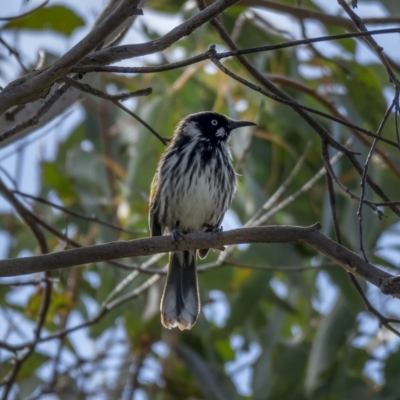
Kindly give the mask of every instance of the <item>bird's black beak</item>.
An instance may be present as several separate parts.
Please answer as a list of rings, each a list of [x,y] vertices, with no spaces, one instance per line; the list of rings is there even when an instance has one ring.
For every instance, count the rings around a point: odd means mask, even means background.
[[[249,121],[239,121],[231,120],[228,126],[228,128],[230,131],[238,128],[249,126],[257,126],[257,124]]]

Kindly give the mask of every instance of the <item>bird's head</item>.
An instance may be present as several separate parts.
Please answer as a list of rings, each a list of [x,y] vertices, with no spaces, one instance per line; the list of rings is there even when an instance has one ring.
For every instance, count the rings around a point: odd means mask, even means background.
[[[255,123],[248,121],[236,121],[224,115],[213,112],[207,111],[188,115],[178,126],[178,131],[184,132],[185,135],[199,138],[208,139],[212,141],[226,141],[228,138],[232,130],[242,127],[249,126],[256,126]]]

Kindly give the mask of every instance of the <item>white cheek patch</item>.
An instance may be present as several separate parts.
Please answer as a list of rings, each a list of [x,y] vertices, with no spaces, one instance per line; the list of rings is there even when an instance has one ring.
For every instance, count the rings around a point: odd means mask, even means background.
[[[226,136],[226,130],[222,127],[218,129],[215,134],[218,137],[222,137]]]
[[[191,122],[186,125],[185,130],[184,130],[186,134],[192,138],[197,138],[201,137],[201,132],[198,128],[196,123]]]

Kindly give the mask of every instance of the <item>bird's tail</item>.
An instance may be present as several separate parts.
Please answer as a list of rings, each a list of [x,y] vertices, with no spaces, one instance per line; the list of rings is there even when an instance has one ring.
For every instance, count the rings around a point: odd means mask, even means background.
[[[196,322],[200,309],[200,303],[197,279],[196,262],[196,252],[192,251],[179,251],[170,253],[169,264],[167,278],[160,306],[161,316],[161,321],[164,327],[170,329],[178,326],[180,330],[191,329]]]

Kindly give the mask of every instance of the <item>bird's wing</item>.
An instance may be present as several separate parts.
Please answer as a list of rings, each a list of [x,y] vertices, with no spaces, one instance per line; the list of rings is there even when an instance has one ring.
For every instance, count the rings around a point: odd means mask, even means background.
[[[159,208],[157,205],[157,193],[158,173],[154,177],[151,185],[150,198],[149,221],[149,225],[151,236],[162,236],[162,229],[161,225],[159,221]]]

